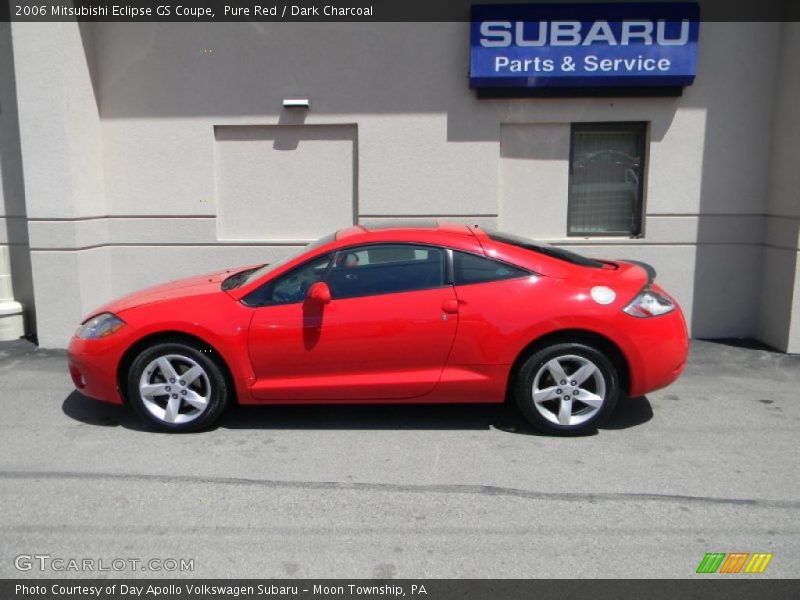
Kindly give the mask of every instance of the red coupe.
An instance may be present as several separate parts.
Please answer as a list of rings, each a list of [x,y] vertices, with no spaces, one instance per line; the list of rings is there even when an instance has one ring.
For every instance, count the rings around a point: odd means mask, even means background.
[[[595,428],[609,416],[621,394],[638,396],[670,384],[682,372],[688,352],[687,330],[679,306],[654,281],[655,271],[644,263],[592,259],[516,236],[464,225],[418,224],[411,226],[356,226],[325,237],[278,263],[199,276],[143,290],[110,303],[90,315],[78,329],[69,346],[69,370],[76,387],[85,395],[110,402],[128,404],[157,429],[179,432],[209,427],[230,404],[369,403],[500,403],[511,397],[534,427],[552,434],[578,434]]]

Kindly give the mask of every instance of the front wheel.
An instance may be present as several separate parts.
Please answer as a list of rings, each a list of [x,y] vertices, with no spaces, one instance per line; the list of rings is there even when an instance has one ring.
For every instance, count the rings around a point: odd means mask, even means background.
[[[128,373],[127,384],[128,397],[133,408],[147,421],[156,428],[163,431],[178,432],[194,431],[210,426],[219,418],[228,402],[229,391],[225,378],[219,366],[209,353],[203,352],[192,346],[177,342],[157,344],[146,349],[134,360]]]
[[[616,404],[619,393],[618,375],[611,361],[602,353],[593,347],[577,343],[563,343],[550,346],[536,352],[523,363],[518,373],[514,393],[517,404],[525,417],[535,428],[543,432],[560,435],[579,435],[593,430],[609,417]]]

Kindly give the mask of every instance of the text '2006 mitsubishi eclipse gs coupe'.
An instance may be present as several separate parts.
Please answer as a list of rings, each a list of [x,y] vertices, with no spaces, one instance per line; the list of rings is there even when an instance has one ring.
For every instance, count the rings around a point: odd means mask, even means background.
[[[229,404],[365,403],[500,403],[512,398],[531,425],[550,434],[578,434],[594,429],[607,418],[621,395],[638,396],[671,384],[683,370],[688,350],[686,325],[678,304],[654,282],[655,271],[647,265],[630,261],[595,260],[522,238],[469,226],[432,223],[412,226],[353,227],[321,239],[279,263],[190,278],[143,290],[108,304],[86,318],[69,343],[69,373],[78,389],[90,398],[129,404],[156,429],[178,432],[196,430],[214,424]]]

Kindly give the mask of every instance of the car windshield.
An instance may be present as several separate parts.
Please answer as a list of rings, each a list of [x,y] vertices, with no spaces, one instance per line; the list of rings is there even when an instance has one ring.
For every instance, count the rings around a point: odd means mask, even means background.
[[[492,230],[485,230],[487,234],[492,240],[516,246],[581,266],[596,268],[601,268],[605,265],[599,261],[585,257],[579,254],[539,242],[534,241],[521,236]]]
[[[291,253],[282,259],[274,263],[268,263],[261,266],[243,270],[232,275],[224,280],[222,284],[222,289],[227,290],[234,289],[248,284],[260,278],[275,269],[286,264],[301,255],[307,252],[330,242],[334,240],[336,234],[334,233],[322,237],[308,245],[302,247]]]

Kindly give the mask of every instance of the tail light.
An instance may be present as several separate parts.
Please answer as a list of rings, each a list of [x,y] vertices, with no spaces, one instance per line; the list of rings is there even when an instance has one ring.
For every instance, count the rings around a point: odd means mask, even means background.
[[[626,313],[634,317],[643,318],[654,317],[666,314],[674,310],[676,306],[672,300],[648,287],[646,287],[622,310]]]

